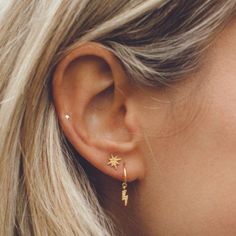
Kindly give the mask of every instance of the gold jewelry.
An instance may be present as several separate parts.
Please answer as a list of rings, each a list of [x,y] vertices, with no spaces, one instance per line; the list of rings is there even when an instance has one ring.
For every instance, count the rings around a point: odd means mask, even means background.
[[[122,158],[118,158],[118,156],[111,154],[111,156],[108,161],[107,164],[108,165],[109,165],[115,169],[117,169],[118,165],[119,166],[121,159]]]
[[[125,163],[123,168],[124,174],[124,182],[122,184],[122,193],[121,200],[124,201],[124,205],[127,206],[128,202],[127,186],[127,171],[125,167]]]

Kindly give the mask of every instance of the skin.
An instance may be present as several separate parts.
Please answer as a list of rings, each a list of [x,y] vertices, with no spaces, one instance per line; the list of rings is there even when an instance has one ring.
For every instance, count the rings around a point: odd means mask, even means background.
[[[232,22],[216,38],[204,57],[199,69],[171,87],[162,89],[141,87],[129,82],[123,68],[115,57],[100,45],[95,43],[87,43],[65,56],[58,65],[53,78],[53,91],[54,101],[60,124],[67,138],[86,161],[84,165],[88,174],[95,185],[102,204],[114,216],[117,226],[130,236],[135,235],[163,236],[170,235],[194,235],[205,236],[236,235],[236,147],[235,143],[236,137],[236,65],[236,22]],[[111,152],[118,154],[126,164],[128,179],[128,187],[129,199],[128,207],[124,207],[120,199],[123,176],[123,170],[122,163],[116,170],[106,165]],[[64,114],[69,114],[71,118],[67,121]]]

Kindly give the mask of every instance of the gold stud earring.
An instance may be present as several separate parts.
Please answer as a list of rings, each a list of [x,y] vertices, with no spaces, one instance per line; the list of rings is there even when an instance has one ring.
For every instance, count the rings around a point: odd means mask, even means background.
[[[121,160],[122,159],[117,156],[112,154],[111,155],[111,156],[108,161],[107,164],[108,165],[109,165],[115,169],[116,171],[118,166],[119,166]]]
[[[127,206],[128,202],[128,198],[127,187],[128,186],[127,183],[127,171],[125,167],[125,163],[123,168],[124,176],[124,181],[122,183],[122,193],[121,200],[124,201],[124,206]]]

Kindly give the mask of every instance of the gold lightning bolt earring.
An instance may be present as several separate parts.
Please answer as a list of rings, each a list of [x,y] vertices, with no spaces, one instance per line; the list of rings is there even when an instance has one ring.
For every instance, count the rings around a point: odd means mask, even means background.
[[[124,200],[124,204],[126,207],[128,203],[128,199],[127,186],[128,186],[127,183],[127,171],[125,167],[125,163],[123,168],[124,174],[124,181],[122,183],[122,194],[121,198],[123,202]]]

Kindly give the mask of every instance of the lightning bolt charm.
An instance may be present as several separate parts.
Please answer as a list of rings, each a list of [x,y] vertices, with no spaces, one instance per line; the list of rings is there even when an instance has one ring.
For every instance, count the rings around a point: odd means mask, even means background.
[[[128,202],[127,188],[127,184],[126,183],[122,183],[122,201],[124,201],[124,205],[127,206]]]
[[[124,201],[124,205],[127,206],[128,202],[127,186],[127,172],[125,166],[124,167],[124,182],[122,184],[122,193],[121,200]]]

